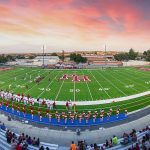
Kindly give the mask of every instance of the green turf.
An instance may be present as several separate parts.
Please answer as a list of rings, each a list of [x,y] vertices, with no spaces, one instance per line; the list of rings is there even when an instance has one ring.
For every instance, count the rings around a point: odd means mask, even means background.
[[[37,68],[16,68],[12,70],[6,71],[0,71],[0,89],[9,90],[15,93],[24,93],[25,95],[29,94],[33,97],[37,98],[39,97],[54,100],[62,100],[67,101],[65,100],[80,101],[90,101],[107,99],[121,97],[135,94],[143,92],[150,90],[150,72],[140,70],[136,68],[130,67],[124,68],[113,68],[89,70],[52,70]],[[65,81],[57,79],[63,76],[64,73],[69,75],[76,74],[80,76],[87,75],[92,82],[86,82],[82,81],[78,82],[72,82],[72,77]],[[44,78],[38,85],[33,81],[38,74],[44,77]],[[29,89],[26,89],[26,85],[28,85]],[[16,82],[15,80],[16,77]]]

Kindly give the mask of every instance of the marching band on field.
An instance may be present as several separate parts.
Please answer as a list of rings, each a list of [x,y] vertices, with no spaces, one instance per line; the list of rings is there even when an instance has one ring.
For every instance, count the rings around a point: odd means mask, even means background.
[[[21,102],[24,104],[21,109],[19,103],[16,107],[16,109],[19,116],[21,111],[22,112],[24,117],[26,117],[27,109],[26,111],[26,106],[27,104],[31,107],[29,108],[30,110],[31,118],[34,119],[34,113],[33,107],[35,103],[35,102],[39,104],[39,106],[37,110],[40,122],[41,121],[43,116],[45,116],[41,114],[43,113],[49,120],[50,123],[52,120],[52,115],[49,111],[56,108],[56,102],[51,103],[48,101],[40,99],[41,98],[36,99],[29,96],[24,96],[24,94],[14,94],[10,92],[6,92],[2,90],[0,92],[0,97],[5,101],[1,102],[0,100],[0,108],[2,108],[2,105],[5,105],[5,109],[7,110],[9,106],[8,101],[9,100],[11,100],[12,101],[11,110],[13,114],[15,109],[14,102],[14,101]],[[107,120],[109,120],[113,112],[115,112],[116,116],[116,118],[118,118],[120,113],[120,109],[118,108],[115,110],[114,111],[111,107],[108,112],[104,112],[106,111],[103,109],[102,109],[98,112],[99,111],[94,111],[94,113],[91,113],[91,111],[79,113],[76,110],[72,111],[72,107],[73,107],[77,106],[74,104],[76,103],[72,104],[71,100],[66,102],[66,108],[68,112],[63,112],[59,113],[57,110],[54,115],[57,120],[58,124],[61,120],[61,118],[63,119],[65,124],[66,124],[68,120],[71,120],[71,123],[74,123],[75,120],[78,120],[79,124],[80,122],[81,124],[84,119],[87,125],[91,117],[94,123],[95,123],[97,118],[99,118],[102,123],[105,114],[107,116]],[[42,112],[40,106],[42,105],[46,105],[47,107],[46,112]],[[125,116],[129,115],[128,114],[128,110],[126,108],[125,110]]]

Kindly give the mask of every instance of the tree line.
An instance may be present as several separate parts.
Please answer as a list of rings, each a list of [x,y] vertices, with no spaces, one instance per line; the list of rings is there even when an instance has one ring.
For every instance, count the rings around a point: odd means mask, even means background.
[[[124,52],[114,55],[115,60],[122,61],[135,60],[139,57],[139,53],[134,51],[132,48],[128,51],[130,52]],[[146,52],[145,50],[141,56],[140,55],[141,59],[145,59],[146,61],[150,61],[150,50],[147,50]]]

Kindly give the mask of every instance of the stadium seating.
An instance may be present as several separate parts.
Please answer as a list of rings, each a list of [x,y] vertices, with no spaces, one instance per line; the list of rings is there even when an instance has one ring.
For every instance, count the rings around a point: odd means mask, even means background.
[[[11,149],[11,145],[7,143],[6,136],[6,131],[2,130],[0,130],[0,149],[9,150]],[[59,148],[57,144],[52,144],[41,142],[40,141],[40,146],[43,146],[45,149],[47,147],[51,150],[59,150]],[[37,150],[40,148],[30,145],[28,145],[28,149],[31,150]],[[20,135],[16,134],[17,137],[20,137],[18,136]]]
[[[105,147],[105,143],[101,144],[97,144],[97,145],[101,150],[103,146],[103,149],[114,150],[126,150],[126,149],[134,147],[136,143],[139,143],[140,148],[141,146],[141,142],[143,138],[147,132],[147,130],[145,130],[143,131],[136,132],[137,140],[136,142],[132,142],[128,144],[125,145],[121,144],[121,141],[123,141],[123,138],[118,139],[118,144],[110,148]],[[1,129],[0,132],[0,149],[3,150],[9,150],[11,149],[11,145],[7,143],[6,136],[6,131],[5,131]],[[68,147],[59,147],[58,144],[53,144],[42,142],[41,141],[39,147],[43,146],[46,149],[47,146],[50,150],[67,150],[70,148]],[[28,149],[31,150],[37,150],[40,148],[30,145],[28,145]],[[87,150],[91,150],[91,147],[89,146],[87,146]],[[20,136],[18,134],[14,134],[18,137]],[[149,127],[150,129],[150,126]]]

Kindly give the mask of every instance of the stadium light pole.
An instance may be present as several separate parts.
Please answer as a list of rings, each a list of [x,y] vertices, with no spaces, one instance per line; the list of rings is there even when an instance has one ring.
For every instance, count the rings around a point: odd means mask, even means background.
[[[43,69],[44,67],[44,44],[43,46]]]
[[[105,68],[106,66],[106,44],[105,46]]]

